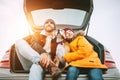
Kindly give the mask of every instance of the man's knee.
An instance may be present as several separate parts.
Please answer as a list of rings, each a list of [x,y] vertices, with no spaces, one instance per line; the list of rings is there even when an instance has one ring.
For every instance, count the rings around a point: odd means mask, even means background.
[[[29,78],[29,80],[43,80],[43,70],[41,66],[37,64],[33,64],[30,69]]]
[[[43,68],[39,65],[37,64],[33,64],[30,69],[30,73],[31,71],[34,72],[32,71],[37,72],[41,72],[42,73],[43,72]]]

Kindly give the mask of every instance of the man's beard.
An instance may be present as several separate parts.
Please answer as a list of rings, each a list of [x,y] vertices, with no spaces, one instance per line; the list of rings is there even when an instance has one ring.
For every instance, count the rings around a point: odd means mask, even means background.
[[[45,29],[46,32],[50,32],[49,33],[54,31],[54,29]]]
[[[55,29],[51,28],[51,26],[45,26],[48,28],[45,28],[45,31],[50,33],[51,32],[55,31],[53,30]]]

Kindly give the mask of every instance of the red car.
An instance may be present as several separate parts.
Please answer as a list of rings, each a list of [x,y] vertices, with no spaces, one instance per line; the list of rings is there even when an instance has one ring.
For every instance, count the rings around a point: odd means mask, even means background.
[[[92,38],[88,33],[89,25],[90,18],[93,11],[93,0],[24,0],[24,6],[23,6],[25,13],[27,19],[30,25],[33,32],[39,31],[42,29],[42,25],[45,20],[49,18],[50,18],[54,19],[57,24],[57,28],[59,29],[60,28],[62,29],[66,27],[69,27],[76,31],[78,30],[82,30],[86,31],[86,39],[94,46],[94,50],[97,52],[100,59],[102,63],[104,63],[108,68],[108,70],[104,72],[103,77],[104,75],[104,80],[120,80],[120,75],[119,71],[116,66],[115,62],[112,57],[109,51],[105,46],[94,38]],[[28,79],[28,72],[24,71],[21,66],[21,65],[18,61],[20,61],[15,57],[17,57],[16,54],[13,54],[9,53],[13,50],[9,49],[5,54],[0,62],[0,80],[24,80]],[[78,80],[88,80],[87,75],[85,74],[80,74]],[[59,80],[64,80],[66,75],[66,74],[63,73]],[[48,80],[52,77],[48,74],[44,77],[46,77],[46,80]],[[16,62],[18,62],[17,65]]]

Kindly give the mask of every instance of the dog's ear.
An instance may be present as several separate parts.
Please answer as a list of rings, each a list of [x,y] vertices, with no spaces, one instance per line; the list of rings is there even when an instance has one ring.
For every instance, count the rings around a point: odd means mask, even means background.
[[[64,38],[62,30],[58,29],[57,36],[56,34],[57,42],[60,42],[64,40],[66,38]]]

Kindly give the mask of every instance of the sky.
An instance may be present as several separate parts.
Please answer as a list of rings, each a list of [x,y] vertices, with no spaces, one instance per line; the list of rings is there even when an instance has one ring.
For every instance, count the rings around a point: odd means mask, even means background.
[[[120,0],[94,0],[94,8],[93,13],[91,17],[90,24],[89,32],[88,34],[96,39],[106,46],[107,48],[110,52],[112,56],[115,61],[118,68],[120,69],[119,67],[120,65],[120,35],[119,37],[120,31],[120,4]],[[10,47],[15,41],[16,40],[28,35],[29,34],[28,29],[29,25],[26,19],[23,9],[23,0],[0,0],[0,38],[0,60],[3,55],[4,55],[5,51],[9,49]]]

